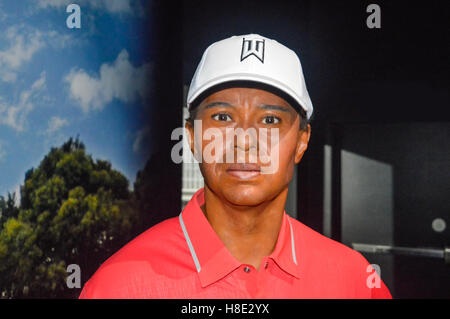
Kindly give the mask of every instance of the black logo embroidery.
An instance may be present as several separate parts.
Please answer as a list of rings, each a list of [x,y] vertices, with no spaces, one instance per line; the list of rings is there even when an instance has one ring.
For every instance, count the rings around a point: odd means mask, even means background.
[[[242,45],[241,57],[240,61],[242,62],[244,60],[248,57],[252,55],[259,59],[263,64],[264,62],[264,50],[265,44],[264,39],[252,39],[246,40],[244,37]]]

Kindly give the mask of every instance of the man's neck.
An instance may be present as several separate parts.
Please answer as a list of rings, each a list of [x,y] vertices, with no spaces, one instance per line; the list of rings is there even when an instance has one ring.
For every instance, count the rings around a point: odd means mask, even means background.
[[[236,206],[219,197],[205,185],[205,205],[201,208],[212,227],[229,251],[239,262],[252,265],[259,270],[262,258],[271,254],[275,247],[281,226],[288,189],[286,188],[272,200],[262,203],[257,206]]]

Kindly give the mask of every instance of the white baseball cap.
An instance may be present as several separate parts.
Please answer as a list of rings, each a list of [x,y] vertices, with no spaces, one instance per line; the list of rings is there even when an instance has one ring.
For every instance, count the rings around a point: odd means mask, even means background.
[[[196,99],[218,86],[237,81],[255,82],[273,88],[289,97],[305,111],[308,119],[312,116],[313,108],[307,89],[300,61],[295,52],[275,40],[264,37],[257,34],[247,34],[249,35],[234,36],[214,43],[206,49],[198,66],[191,82],[187,98],[187,105],[189,109],[197,103]]]

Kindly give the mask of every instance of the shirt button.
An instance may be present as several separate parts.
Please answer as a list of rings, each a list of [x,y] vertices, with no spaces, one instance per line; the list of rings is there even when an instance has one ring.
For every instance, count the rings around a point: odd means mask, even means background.
[[[248,273],[249,273],[251,269],[249,268],[251,267],[246,266],[244,269],[245,272]]]

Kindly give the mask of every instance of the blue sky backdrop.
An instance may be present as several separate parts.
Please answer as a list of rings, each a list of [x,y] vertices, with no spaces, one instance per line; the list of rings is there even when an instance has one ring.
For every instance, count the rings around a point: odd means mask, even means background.
[[[132,184],[139,169],[143,168],[149,155],[148,116],[152,63],[150,59],[151,43],[145,28],[150,18],[146,12],[147,1],[119,0],[80,0],[76,1],[52,0],[0,1],[0,93],[0,196],[18,190],[24,179],[25,172],[32,167],[36,167],[53,146],[59,146],[70,137],[79,136],[94,159],[98,158],[109,160],[115,168],[125,174]],[[68,29],[65,21],[70,14],[65,12],[68,3],[77,3],[81,8],[81,29]]]

